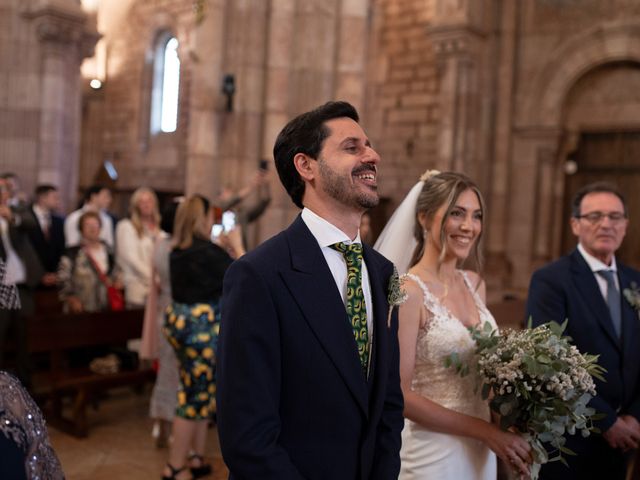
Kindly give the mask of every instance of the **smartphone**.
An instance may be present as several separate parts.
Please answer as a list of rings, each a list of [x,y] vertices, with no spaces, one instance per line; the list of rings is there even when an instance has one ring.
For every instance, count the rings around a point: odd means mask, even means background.
[[[222,220],[221,224],[225,233],[229,232],[235,228],[236,224],[236,216],[235,212],[231,211],[225,211],[222,215]]]
[[[259,169],[263,171],[267,171],[269,167],[269,161],[266,159],[263,159],[259,160]]]
[[[215,224],[212,226],[211,233],[211,240],[213,241],[217,240],[219,236],[223,233],[223,226],[220,224]]]

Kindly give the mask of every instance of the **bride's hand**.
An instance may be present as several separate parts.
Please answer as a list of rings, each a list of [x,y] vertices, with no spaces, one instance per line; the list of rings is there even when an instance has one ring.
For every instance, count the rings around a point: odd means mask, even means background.
[[[500,458],[513,469],[516,474],[524,475],[524,478],[530,478],[530,464],[532,463],[531,448],[528,442],[519,435],[506,431],[501,430],[499,427],[490,423],[484,438],[485,442],[496,454]]]

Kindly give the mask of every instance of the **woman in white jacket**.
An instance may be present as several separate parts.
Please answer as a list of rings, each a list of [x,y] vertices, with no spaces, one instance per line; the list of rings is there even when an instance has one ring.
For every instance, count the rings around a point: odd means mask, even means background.
[[[126,303],[129,308],[143,308],[152,282],[152,256],[155,239],[160,233],[160,217],[157,198],[153,190],[142,186],[134,192],[131,198],[129,208],[129,217],[118,222],[116,229],[116,261],[122,273]]]

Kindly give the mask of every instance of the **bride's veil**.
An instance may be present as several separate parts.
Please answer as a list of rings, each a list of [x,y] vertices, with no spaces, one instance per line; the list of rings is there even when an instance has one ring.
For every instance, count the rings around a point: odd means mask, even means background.
[[[400,275],[407,272],[412,255],[417,245],[417,242],[414,237],[414,229],[416,218],[416,208],[417,200],[424,184],[424,181],[419,181],[410,191],[390,219],[375,243],[374,248],[388,259],[394,263]]]

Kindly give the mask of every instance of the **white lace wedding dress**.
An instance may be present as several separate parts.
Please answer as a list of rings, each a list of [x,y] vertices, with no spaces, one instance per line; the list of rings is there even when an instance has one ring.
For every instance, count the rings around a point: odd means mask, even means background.
[[[457,352],[463,362],[469,359],[475,347],[468,330],[429,290],[418,276],[406,274],[422,288],[424,295],[424,304],[429,313],[429,318],[425,326],[418,333],[414,374],[412,384],[413,391],[452,410],[487,420],[491,419],[488,403],[482,400],[480,394],[474,392],[475,382],[474,373],[461,378],[453,368],[444,367],[444,358],[453,352]],[[433,432],[407,419],[402,434],[401,465],[400,480],[497,480],[497,467],[495,454],[483,443],[470,438]],[[458,271],[462,276],[475,301],[481,325],[488,321],[496,328],[495,320],[475,291],[464,272]]]

